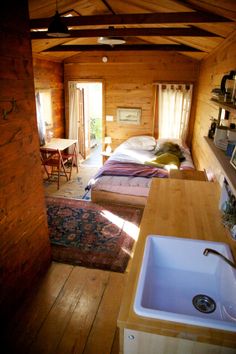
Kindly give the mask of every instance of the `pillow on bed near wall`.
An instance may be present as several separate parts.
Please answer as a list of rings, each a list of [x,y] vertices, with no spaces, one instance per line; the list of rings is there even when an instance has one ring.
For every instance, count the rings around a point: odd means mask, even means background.
[[[122,144],[124,148],[131,149],[142,150],[146,150],[150,151],[155,149],[156,145],[156,141],[154,137],[150,136],[136,136],[128,139]]]

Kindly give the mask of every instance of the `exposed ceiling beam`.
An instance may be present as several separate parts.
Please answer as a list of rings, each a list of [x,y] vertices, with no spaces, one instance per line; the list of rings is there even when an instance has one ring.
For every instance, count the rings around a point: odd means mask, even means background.
[[[63,21],[70,27],[77,26],[83,26],[106,25],[116,25],[139,24],[155,24],[188,23],[199,23],[228,22],[232,22],[232,20],[226,18],[215,14],[211,14],[200,12],[175,12],[171,13],[156,13],[130,14],[108,15],[81,16],[67,17],[63,17]],[[30,20],[30,28],[33,29],[47,28],[50,22],[51,22],[51,18],[42,18],[40,19],[34,19]]]
[[[185,45],[165,44],[158,44],[160,45],[152,44],[147,44],[143,45],[141,44],[138,44],[134,45],[118,45],[114,46],[104,45],[60,45],[49,48],[44,50],[44,52],[65,52],[72,51],[70,52],[93,51],[148,51],[162,51],[195,52],[203,52],[199,49],[190,47]]]
[[[189,28],[119,28],[97,29],[73,30],[70,31],[70,38],[77,38],[100,37],[108,37],[112,36],[116,37],[124,37],[131,36],[129,37],[144,36],[184,36],[207,37],[220,37],[220,36],[211,32],[199,28],[191,27]],[[31,32],[31,39],[48,39],[47,32]]]

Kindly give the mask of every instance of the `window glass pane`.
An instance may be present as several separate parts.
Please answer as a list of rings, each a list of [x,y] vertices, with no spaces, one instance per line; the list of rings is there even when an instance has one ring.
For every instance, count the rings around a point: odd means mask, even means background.
[[[51,95],[51,91],[49,90],[40,90],[39,92],[40,100],[40,104],[41,114],[45,123],[46,128],[52,127],[52,114]]]

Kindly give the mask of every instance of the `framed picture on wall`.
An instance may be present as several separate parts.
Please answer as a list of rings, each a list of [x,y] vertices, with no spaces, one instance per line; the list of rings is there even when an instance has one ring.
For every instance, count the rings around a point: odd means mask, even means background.
[[[119,123],[126,124],[139,125],[141,122],[141,108],[117,108],[117,122]]]

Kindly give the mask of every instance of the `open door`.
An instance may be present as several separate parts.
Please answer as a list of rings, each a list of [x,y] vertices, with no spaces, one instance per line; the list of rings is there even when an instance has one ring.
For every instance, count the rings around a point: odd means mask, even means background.
[[[79,88],[77,82],[70,82],[69,85],[69,133],[68,137],[71,139],[74,139],[78,141],[78,151],[81,156],[85,159],[89,153],[86,142],[87,131],[86,116],[84,100],[85,99],[84,88]]]
[[[83,155],[84,159],[87,159],[90,155],[90,104],[91,98],[89,92],[89,84],[84,84],[81,86],[82,84],[78,84],[81,88],[79,89],[83,92],[82,96],[81,105],[81,126],[80,130],[83,135]],[[83,111],[83,116],[82,113],[82,109]]]
[[[91,148],[94,144],[94,140],[96,141],[96,145],[100,142],[101,138],[102,122],[102,83],[94,82],[79,82],[71,81],[69,84],[69,138],[78,140],[78,151],[85,161],[90,156]]]
[[[84,159],[86,159],[86,155],[85,138],[85,125],[84,98],[84,89],[77,88],[78,92],[78,97],[79,101],[78,108],[78,128],[77,126],[78,132],[78,140],[79,152]]]

